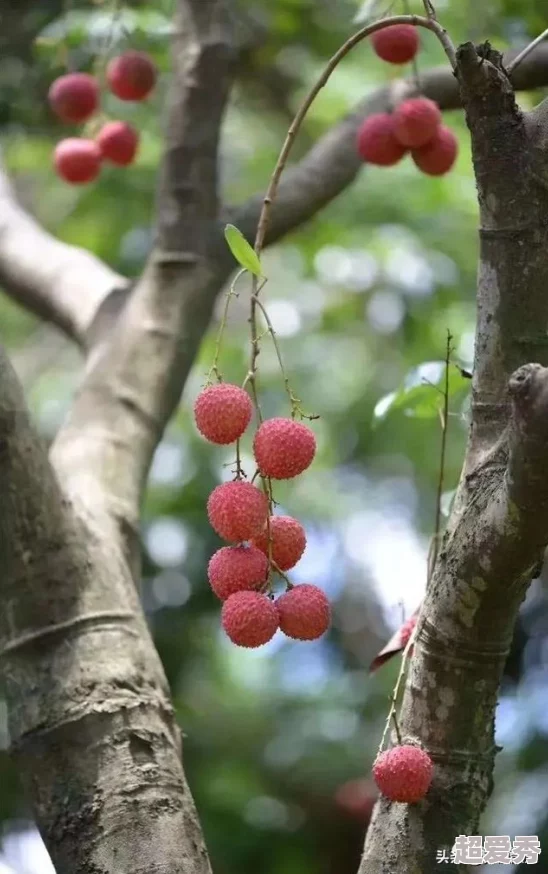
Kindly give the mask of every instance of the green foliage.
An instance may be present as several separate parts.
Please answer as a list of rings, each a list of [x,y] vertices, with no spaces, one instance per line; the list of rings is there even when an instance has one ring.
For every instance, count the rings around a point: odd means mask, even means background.
[[[225,228],[225,238],[233,256],[240,265],[242,267],[258,277],[263,275],[259,257],[240,231],[234,225],[228,224]]]

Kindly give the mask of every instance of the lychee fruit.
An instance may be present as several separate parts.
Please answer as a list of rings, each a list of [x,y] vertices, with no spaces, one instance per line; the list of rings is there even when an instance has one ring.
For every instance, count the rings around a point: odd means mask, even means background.
[[[295,519],[289,516],[270,516],[270,537],[272,541],[271,558],[281,571],[286,571],[295,566],[300,559],[306,547],[306,537],[303,526]],[[253,542],[267,557],[269,554],[269,531],[266,527],[262,532],[253,538]]]
[[[207,504],[208,515],[210,523],[219,536],[228,542],[238,542],[249,540],[265,527],[268,514],[268,502],[264,493],[250,483],[237,480],[217,486],[210,495]]]
[[[260,588],[266,580],[268,571],[268,561],[265,555],[255,545],[249,546],[238,546],[222,547],[211,558],[208,567],[208,576],[211,587],[217,596],[223,601],[236,592],[246,590],[254,590]]]
[[[374,32],[371,37],[374,50],[381,59],[394,64],[403,64],[412,60],[417,53],[419,46],[419,36],[416,26],[405,24],[398,24],[385,27]]]
[[[359,129],[357,139],[357,146],[358,152],[363,161],[380,166],[391,166],[400,161],[407,152],[407,148],[395,136],[393,119],[392,115],[385,113],[375,113],[364,120]]]
[[[232,642],[239,646],[251,648],[258,647],[268,642],[274,635],[279,626],[278,614],[274,603],[266,595],[250,591],[239,591],[229,596],[223,605],[221,619],[223,628]]]
[[[290,589],[278,598],[276,605],[278,609],[280,628],[288,637],[299,640],[314,640],[322,636],[329,627],[331,614],[329,602],[324,592],[315,585],[301,584]]]
[[[119,56],[115,57],[109,62],[106,72],[107,81],[111,91],[122,100],[129,101],[140,101],[145,99],[153,89],[157,78],[157,71],[155,63],[147,53],[130,50]]]
[[[259,469],[263,476],[278,479],[290,479],[300,474],[309,467],[314,457],[316,449],[316,441],[314,433],[308,427],[303,424],[287,418],[273,418],[262,422],[255,435],[253,446],[255,458]]]
[[[381,753],[377,758],[373,766],[373,775],[379,789],[383,795],[393,801],[408,803],[415,803],[421,800],[427,793],[431,783],[433,774],[433,763],[428,753],[416,746],[410,745],[399,745]]]
[[[438,105],[430,99],[421,97],[404,100],[395,110],[393,116],[393,127],[395,135],[402,145],[412,148],[421,147],[430,141],[435,135],[437,130],[441,123],[442,116]]]
[[[412,158],[418,168],[427,175],[438,176],[443,175],[450,171],[454,164],[458,153],[458,140],[452,130],[442,125],[438,129],[432,140],[422,147],[412,151]]]
[[[226,383],[221,383],[207,387],[201,391],[196,400],[194,407],[194,412],[197,428],[206,439],[216,444],[225,445],[232,443],[243,435],[252,417],[252,404],[248,393],[238,386]]]
[[[139,134],[131,125],[123,121],[112,121],[105,124],[97,135],[96,140],[104,159],[118,166],[126,166],[132,163],[137,152],[139,140]]]
[[[99,175],[101,164],[101,153],[99,147],[93,140],[80,138],[67,138],[58,143],[54,152],[54,164],[57,174],[66,181],[72,184],[82,184],[91,182]]]
[[[66,122],[79,123],[88,119],[96,110],[99,104],[99,89],[97,81],[93,76],[85,73],[76,72],[64,75],[56,79],[49,88],[48,99],[53,112],[62,120]]]

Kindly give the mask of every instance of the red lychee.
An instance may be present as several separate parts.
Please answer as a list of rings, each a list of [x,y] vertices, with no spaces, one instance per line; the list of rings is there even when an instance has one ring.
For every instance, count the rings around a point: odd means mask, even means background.
[[[278,614],[274,604],[266,595],[250,591],[241,591],[230,595],[223,605],[221,618],[223,628],[232,642],[240,646],[251,648],[258,647],[268,642],[274,635],[278,627]]]
[[[251,400],[247,392],[238,386],[226,383],[221,383],[207,387],[201,391],[196,400],[194,410],[196,425],[201,434],[208,440],[216,444],[225,445],[232,443],[243,435],[251,419],[252,413],[252,405]]]
[[[393,801],[408,803],[415,803],[421,800],[426,795],[431,783],[433,774],[433,763],[428,753],[418,747],[411,745],[399,745],[383,752],[378,756],[373,766],[373,775],[379,789],[383,795]]]
[[[101,154],[98,146],[93,140],[77,138],[67,138],[58,143],[54,152],[54,164],[57,174],[66,181],[73,184],[84,184],[92,181],[99,175],[101,163]]]
[[[66,122],[80,123],[88,119],[97,109],[99,102],[99,90],[97,80],[91,75],[79,72],[64,75],[58,78],[51,84],[48,94],[48,99],[53,112],[62,120]]]
[[[358,131],[357,146],[358,152],[363,161],[380,166],[391,166],[400,161],[407,152],[407,148],[396,138],[394,130],[393,116],[387,113],[376,113],[365,119]]]
[[[221,547],[212,557],[208,566],[208,576],[211,587],[217,596],[223,601],[236,592],[246,590],[252,590],[260,588],[266,579],[268,570],[268,562],[266,556],[254,545],[248,547],[244,546]]]
[[[217,486],[209,496],[207,508],[210,523],[219,536],[228,542],[238,542],[249,540],[265,527],[268,514],[268,502],[264,493],[250,483],[241,481],[233,481]]]
[[[263,476],[279,479],[290,479],[300,474],[309,467],[314,457],[316,449],[316,440],[312,430],[303,424],[290,419],[282,418],[273,418],[263,422],[256,432],[253,445],[255,458],[260,471]]]
[[[435,135],[437,130],[441,123],[441,113],[437,104],[428,98],[419,97],[403,101],[396,109],[393,115],[393,124],[394,134],[401,144],[407,147],[417,148],[427,144]]]
[[[145,99],[152,90],[156,82],[157,74],[156,64],[147,53],[130,50],[112,59],[107,66],[106,75],[110,90],[120,99],[128,101],[140,101]]]
[[[329,602],[324,592],[315,585],[301,584],[290,589],[278,598],[276,605],[278,609],[281,630],[289,637],[299,640],[315,640],[325,633],[329,626],[331,613]]]
[[[292,517],[286,516],[270,516],[270,534],[272,541],[272,560],[282,571],[286,571],[295,566],[300,559],[306,547],[306,536],[302,525]],[[268,529],[266,528],[253,538],[253,543],[268,557],[269,551]]]
[[[458,140],[452,130],[445,126],[440,126],[432,140],[420,148],[412,151],[412,158],[419,169],[428,175],[437,176],[443,175],[450,171],[454,164],[458,153]]]
[[[118,166],[126,166],[132,163],[137,152],[139,140],[139,133],[129,124],[122,121],[111,121],[104,125],[97,136],[96,141],[100,149],[103,158]]]
[[[402,64],[406,63],[414,58],[419,48],[419,36],[416,26],[406,24],[390,25],[374,32],[371,37],[374,50],[381,59],[394,64]]]

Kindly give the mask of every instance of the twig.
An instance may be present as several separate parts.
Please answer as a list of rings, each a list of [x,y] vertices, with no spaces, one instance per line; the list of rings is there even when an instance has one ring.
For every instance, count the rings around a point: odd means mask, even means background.
[[[510,76],[520,63],[542,42],[548,37],[548,28],[547,28],[517,55],[517,56],[505,69]]]
[[[220,325],[216,340],[214,358],[213,362],[207,376],[207,386],[211,383],[212,374],[214,374],[220,382],[222,378],[218,368],[218,364],[220,355],[222,339],[226,326],[229,308],[232,297],[237,295],[235,287],[240,277],[247,272],[245,268],[241,268],[236,275],[230,286],[226,294],[226,298]]]
[[[434,568],[437,557],[439,538],[441,526],[441,508],[444,479],[448,423],[449,401],[449,376],[450,358],[452,350],[451,344],[453,337],[448,329],[447,334],[445,365],[444,398],[443,411],[441,419],[442,434],[441,439],[440,462],[436,506],[432,553],[429,562],[430,569]]]
[[[416,91],[419,95],[421,92],[421,86],[419,68],[416,54],[411,61],[412,65],[413,77]],[[410,14],[410,7],[409,0],[403,0],[405,14]],[[427,17],[428,15],[428,8],[427,11]]]
[[[426,16],[430,19],[435,21],[437,17],[435,9],[433,3],[428,0],[423,0],[423,4],[425,9]]]
[[[383,733],[378,750],[378,755],[382,752],[390,725],[395,715],[398,697],[406,669],[410,651],[414,643],[417,632],[417,626],[416,624],[407,642],[402,655],[402,659],[399,672],[391,698],[391,705]],[[400,743],[402,737],[397,736]]]

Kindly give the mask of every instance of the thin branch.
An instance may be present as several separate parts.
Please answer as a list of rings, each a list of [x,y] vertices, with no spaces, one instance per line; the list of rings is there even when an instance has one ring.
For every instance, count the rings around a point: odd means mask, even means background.
[[[232,270],[232,264],[211,252],[216,235],[222,236],[217,220],[217,153],[220,129],[237,57],[224,0],[179,0],[176,12],[173,49],[173,79],[168,110],[166,146],[158,191],[156,244],[146,268],[115,327],[109,343],[95,359],[55,445],[54,456],[57,467],[78,484],[83,461],[88,476],[96,480],[127,541],[134,562],[139,555],[139,516],[141,499],[152,457],[165,427],[179,401],[184,383],[212,314],[215,298]]]
[[[100,494],[94,494],[93,516],[82,504],[81,495],[66,492],[48,461],[45,446],[32,427],[20,387],[4,351],[0,347],[0,476],[3,490],[0,505],[0,598],[5,607],[0,613],[0,646],[3,693],[8,706],[11,750],[57,872],[124,872],[153,869],[164,874],[209,874],[207,858],[201,848],[196,813],[185,782],[180,755],[180,739],[163,670],[152,641],[131,576]],[[78,790],[59,792],[60,780]]]
[[[509,75],[511,75],[520,64],[526,59],[528,55],[532,53],[536,47],[548,37],[548,28],[547,28],[517,55],[517,56],[506,68]]]
[[[29,310],[45,320],[53,323],[84,348],[88,343],[87,333],[105,299],[114,291],[126,288],[129,282],[87,251],[61,242],[46,231],[20,206],[5,171],[0,164],[0,283],[4,291]]]
[[[438,485],[436,499],[435,521],[434,528],[432,552],[428,562],[429,569],[428,580],[432,574],[430,569],[434,567],[436,562],[439,545],[439,540],[441,528],[442,500],[444,480],[447,437],[449,413],[449,377],[450,359],[452,351],[451,343],[453,338],[449,330],[447,330],[447,337],[445,363],[445,375],[443,395],[443,409],[441,417],[441,440]]]

